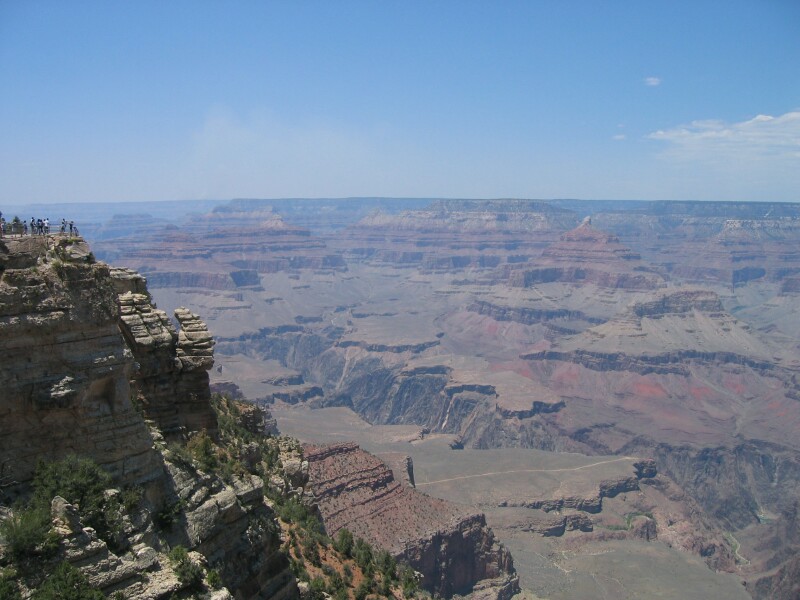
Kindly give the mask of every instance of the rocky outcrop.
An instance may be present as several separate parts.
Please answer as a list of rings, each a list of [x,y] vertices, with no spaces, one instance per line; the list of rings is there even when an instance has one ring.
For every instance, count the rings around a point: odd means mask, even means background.
[[[543,498],[521,501],[503,501],[499,506],[523,507],[531,509],[542,510],[546,512],[560,511],[566,509],[570,509],[588,513],[599,513],[602,509],[602,498],[612,498],[621,493],[639,490],[639,477],[625,477],[617,479],[605,481],[600,483],[596,494],[580,496],[562,496],[551,498]]]
[[[690,373],[687,363],[692,360],[722,364],[742,365],[758,370],[768,371],[774,368],[774,364],[729,352],[706,352],[695,350],[685,350],[653,355],[644,354],[633,356],[622,353],[607,353],[578,350],[569,352],[549,351],[545,350],[519,356],[524,360],[539,361],[543,360],[572,362],[597,371],[629,371],[643,375],[652,374],[677,374],[686,375]]]
[[[555,321],[585,321],[589,323],[601,323],[600,319],[588,316],[582,312],[563,308],[545,309],[530,308],[517,306],[503,306],[484,301],[475,301],[467,306],[467,310],[491,317],[499,321],[510,321],[527,324]]]
[[[95,262],[84,242],[63,236],[43,236],[0,244],[0,378],[4,392],[0,410],[3,497],[25,489],[37,461],[53,461],[71,453],[92,459],[112,474],[114,482],[136,496],[136,500],[120,501],[121,490],[106,490],[108,516],[116,525],[103,539],[81,523],[78,509],[57,496],[52,506],[59,557],[78,568],[94,588],[138,598],[160,598],[187,591],[187,583],[178,577],[166,552],[180,544],[190,550],[188,561],[216,570],[227,587],[212,593],[214,598],[295,598],[297,589],[260,476],[242,473],[223,478],[200,471],[179,445],[167,447],[165,437],[183,441],[188,435],[217,434],[217,420],[210,404],[207,370],[213,365],[213,342],[200,318],[185,309],[176,311],[179,334],[165,314],[153,307],[143,279],[130,271],[111,271],[107,265]],[[242,415],[243,428],[263,429],[265,419],[258,413]],[[8,485],[9,464],[17,490]]]
[[[181,544],[202,554],[212,566],[218,569],[227,586],[242,598],[290,598],[295,596],[296,585],[285,554],[280,551],[279,531],[272,511],[264,501],[264,483],[256,475],[239,478],[224,486],[220,480],[168,465],[173,494],[168,499],[182,507],[180,518],[168,536],[171,545]]]
[[[307,385],[291,386],[284,390],[275,391],[268,396],[259,400],[267,403],[271,403],[277,401],[281,401],[290,404],[296,404],[302,402],[310,402],[322,399],[324,395],[323,389],[319,386]]]
[[[482,514],[476,514],[442,500],[424,495],[396,480],[388,467],[376,457],[367,453],[353,443],[322,447],[307,446],[305,455],[309,463],[310,484],[328,533],[332,536],[344,528],[378,546],[387,549],[395,556],[406,561],[423,576],[422,585],[429,591],[443,596],[468,593],[480,582],[485,589],[486,580],[490,581],[496,598],[508,598],[519,589],[510,554],[497,543]]]
[[[600,227],[616,233],[625,243],[636,247],[650,261],[663,267],[672,277],[694,282],[710,282],[735,287],[768,281],[780,281],[798,271],[800,256],[796,249],[800,230],[800,207],[797,203],[721,202],[710,203],[694,202],[655,202],[633,207],[634,211],[619,210],[619,206],[593,215],[593,221]],[[598,210],[589,203],[582,203],[583,210]]]
[[[146,544],[138,544],[129,555],[118,556],[111,552],[106,542],[98,538],[94,530],[83,526],[77,508],[60,497],[55,497],[52,503],[52,514],[55,532],[60,538],[59,557],[79,569],[93,588],[107,593],[122,592],[128,597],[151,599],[160,598],[180,591],[183,587],[176,574],[170,567],[167,555]]]
[[[699,289],[690,289],[688,290],[681,290],[663,294],[652,300],[641,301],[634,304],[631,309],[632,313],[639,317],[659,318],[671,314],[687,314],[694,310],[714,314],[724,313],[724,308],[718,295],[712,291]]]
[[[547,520],[536,521],[522,527],[522,531],[528,531],[536,533],[545,537],[558,537],[563,535],[568,531],[575,531],[590,532],[594,530],[594,526],[591,518],[586,515],[577,513],[579,514],[568,514],[555,518]]]
[[[138,367],[133,376],[133,385],[146,417],[156,422],[163,435],[169,438],[181,438],[188,431],[206,430],[214,437],[217,429],[216,418],[211,408],[208,371],[213,365],[213,341],[205,325],[196,315],[185,309],[176,309],[175,316],[182,329],[179,334],[165,313],[153,306],[149,296],[130,291],[143,283],[137,282],[119,296],[120,326]],[[122,271],[116,284],[118,289],[137,279],[127,271]],[[116,278],[116,272],[112,272],[112,277]]]
[[[231,290],[237,287],[230,275],[221,273],[209,273],[166,271],[154,271],[142,269],[142,273],[146,276],[149,284],[153,288],[197,288],[215,290]]]
[[[168,549],[179,545],[190,548],[189,560],[199,566],[204,577],[212,567],[226,584],[213,595],[219,600],[237,598],[275,598],[286,600],[297,597],[297,588],[286,557],[280,550],[280,542],[273,514],[264,501],[262,481],[256,477],[239,479],[227,486],[215,478],[180,469],[168,462],[164,481],[172,491],[167,500],[182,509],[174,515],[180,518],[162,533],[167,543],[157,535],[151,506],[147,501],[130,512],[121,506],[120,515],[125,539],[131,544],[127,552],[114,553],[95,531],[81,523],[77,508],[58,497],[53,500],[52,511],[56,533],[59,538],[58,558],[77,567],[93,587],[109,595],[119,592],[130,598],[156,599],[188,591],[189,584],[181,579],[167,553]]]
[[[769,568],[765,574],[756,575],[753,579],[746,582],[747,589],[756,599],[781,598],[796,598],[800,593],[800,501],[792,500],[782,513],[779,521],[769,524],[770,531],[766,535],[762,534],[755,548],[756,552],[777,547],[782,548],[782,552],[772,557],[770,561],[764,566]]]
[[[572,362],[597,371],[630,371],[645,375],[651,373],[689,375],[692,363],[738,365],[762,372],[767,372],[777,368],[774,352],[745,325],[725,311],[718,295],[712,291],[693,289],[672,289],[658,294],[651,299],[635,302],[625,312],[614,319],[587,330],[578,335],[562,339],[550,349],[522,355],[524,360],[547,360]]]
[[[696,262],[681,261],[671,269],[675,274],[689,281],[705,281],[714,280],[736,287],[755,281],[763,280],[780,281],[785,277],[800,272],[800,253],[792,248],[800,238],[800,218],[785,217],[760,219],[726,219],[718,233],[698,246],[696,250],[702,252],[705,260]]]
[[[788,277],[784,279],[781,285],[780,292],[781,295],[792,295],[800,293],[800,277]]]

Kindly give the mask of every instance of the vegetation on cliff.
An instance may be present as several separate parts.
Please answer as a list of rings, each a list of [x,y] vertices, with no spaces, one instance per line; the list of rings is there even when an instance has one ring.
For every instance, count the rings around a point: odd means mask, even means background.
[[[181,598],[207,597],[213,590],[227,586],[223,557],[205,561],[183,545],[174,543],[177,526],[191,519],[186,501],[165,501],[161,507],[145,498],[142,488],[113,489],[113,477],[89,458],[71,455],[60,461],[40,462],[26,499],[6,508],[0,527],[0,598],[70,598],[76,600],[91,600],[104,597],[69,560],[70,535],[53,499],[59,497],[72,513],[73,527],[91,532],[115,554],[130,552],[134,538],[149,530],[155,539],[153,546],[162,554],[160,569],[170,571],[175,581],[169,592]],[[408,566],[399,566],[391,555],[342,530],[333,541],[325,533],[313,500],[302,496],[303,478],[296,465],[302,465],[302,451],[296,439],[266,436],[253,429],[255,407],[215,394],[211,401],[219,422],[219,437],[215,440],[205,431],[196,432],[184,443],[155,442],[167,464],[191,477],[211,480],[219,487],[234,487],[243,479],[255,475],[265,482],[263,499],[270,512],[251,515],[252,520],[258,520],[290,565],[304,599],[322,599],[325,592],[337,600],[363,600],[369,597],[410,598],[419,594],[416,575]],[[113,598],[135,597],[123,589],[108,593]],[[144,519],[134,530],[130,528],[131,514]]]
[[[301,593],[310,600],[322,600],[324,592],[337,600],[363,600],[368,597],[413,598],[423,593],[419,588],[416,573],[407,565],[399,565],[386,550],[373,549],[364,539],[354,537],[348,530],[340,530],[334,540],[327,536],[312,496],[305,496],[292,486],[298,483],[297,461],[302,459],[302,451],[298,442],[292,438],[263,436],[248,429],[243,423],[244,411],[251,411],[253,407],[220,394],[213,394],[212,403],[218,418],[220,439],[218,445],[202,433],[193,437],[185,446],[198,464],[212,465],[223,478],[249,464],[252,471],[268,482],[265,490],[279,520],[283,551],[289,556],[292,571],[300,583]]]

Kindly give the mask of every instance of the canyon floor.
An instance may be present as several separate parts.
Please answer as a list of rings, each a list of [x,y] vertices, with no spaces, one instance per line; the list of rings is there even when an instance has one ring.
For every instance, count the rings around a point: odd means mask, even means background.
[[[307,442],[336,443],[353,440],[370,452],[388,458],[397,453],[412,457],[416,488],[427,494],[482,510],[499,540],[511,550],[522,585],[528,597],[554,600],[612,598],[642,599],[649,598],[750,598],[737,577],[726,573],[713,573],[699,558],[656,541],[605,539],[598,532],[615,533],[624,530],[633,513],[654,500],[644,497],[648,490],[625,492],[612,499],[604,498],[601,512],[592,515],[594,532],[568,531],[559,536],[545,536],[529,530],[531,523],[552,518],[552,514],[535,509],[497,506],[505,502],[532,498],[596,497],[600,481],[626,478],[632,474],[635,457],[599,456],[548,452],[529,449],[451,450],[452,436],[438,434],[426,435],[416,426],[371,425],[347,408],[310,409],[300,406],[280,405],[271,409],[281,432]]]

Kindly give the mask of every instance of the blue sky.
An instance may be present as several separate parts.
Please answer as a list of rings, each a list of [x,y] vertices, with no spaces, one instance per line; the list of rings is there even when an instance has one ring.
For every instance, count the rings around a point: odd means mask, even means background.
[[[0,203],[140,200],[368,196],[773,200],[800,201],[800,0],[478,2],[474,1],[163,2],[0,0]]]

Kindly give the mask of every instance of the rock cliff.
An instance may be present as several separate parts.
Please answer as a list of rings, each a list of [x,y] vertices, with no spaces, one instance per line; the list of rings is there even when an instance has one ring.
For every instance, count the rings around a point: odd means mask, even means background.
[[[176,310],[179,334],[164,313],[153,307],[142,278],[128,271],[115,271],[95,261],[84,241],[60,235],[0,242],[0,378],[4,392],[0,410],[0,451],[3,467],[0,503],[25,492],[39,461],[56,461],[69,454],[90,458],[108,472],[119,489],[106,492],[106,506],[114,506],[113,533],[98,532],[81,522],[78,508],[61,498],[54,498],[52,509],[57,543],[55,559],[77,566],[93,588],[137,598],[163,598],[187,588],[168,556],[169,549],[180,545],[190,549],[190,561],[216,571],[235,598],[296,598],[297,590],[260,477],[242,473],[226,479],[201,471],[166,441],[183,441],[193,435],[217,436],[217,418],[211,407],[207,371],[213,364],[212,341],[203,323],[190,311]],[[129,490],[136,500],[118,501],[120,489]],[[24,577],[24,586],[36,581],[36,573]],[[232,597],[224,588],[215,597]],[[8,556],[0,542],[0,556]]]
[[[135,370],[133,353],[122,337],[119,326],[120,312],[109,266],[91,261],[88,246],[79,239],[30,237],[0,243],[0,376],[4,398],[0,406],[0,454],[12,469],[14,479],[23,485],[30,480],[38,460],[59,458],[69,452],[90,456],[116,476],[122,484],[138,484],[160,478],[160,464],[147,427],[131,401],[131,379]]]
[[[492,597],[508,600],[519,588],[511,557],[507,550],[497,543],[482,514],[476,514],[448,502],[424,495],[398,481],[391,470],[379,459],[351,443],[322,447],[307,446],[305,455],[309,463],[310,484],[328,532],[332,536],[344,528],[376,545],[387,549],[398,558],[407,562],[423,576],[422,585],[431,592],[443,596],[469,593],[479,584],[483,595],[492,588]]]
[[[74,455],[91,459],[110,474],[115,488],[103,492],[104,513],[113,525],[99,531],[88,525],[78,503],[58,496],[51,501],[55,553],[41,573],[56,561],[76,567],[93,588],[130,597],[160,599],[204,589],[212,598],[296,598],[299,592],[282,527],[298,539],[287,512],[277,519],[284,503],[307,497],[308,465],[296,440],[264,437],[271,421],[262,409],[211,397],[208,372],[214,366],[214,341],[199,316],[184,308],[174,310],[174,321],[154,305],[142,275],[96,262],[83,240],[61,236],[14,240],[0,246],[0,377],[5,393],[0,407],[0,457],[0,521],[21,519],[21,508],[7,509],[2,505],[16,495],[24,496],[38,463]],[[328,521],[333,532],[345,523],[371,541],[392,551],[424,574],[426,587],[446,596],[475,589],[484,597],[508,598],[519,588],[509,553],[496,542],[483,517],[426,496],[395,481],[389,468],[354,446],[332,451],[333,464],[319,452],[309,455],[320,485],[315,490],[323,513],[338,506]],[[396,531],[380,528],[379,516],[392,509],[418,517]],[[26,571],[18,582],[24,594],[41,583],[41,574]],[[0,538],[0,565],[8,564],[10,541]],[[342,459],[356,470],[341,471]],[[357,500],[349,505],[340,504],[346,497]]]

